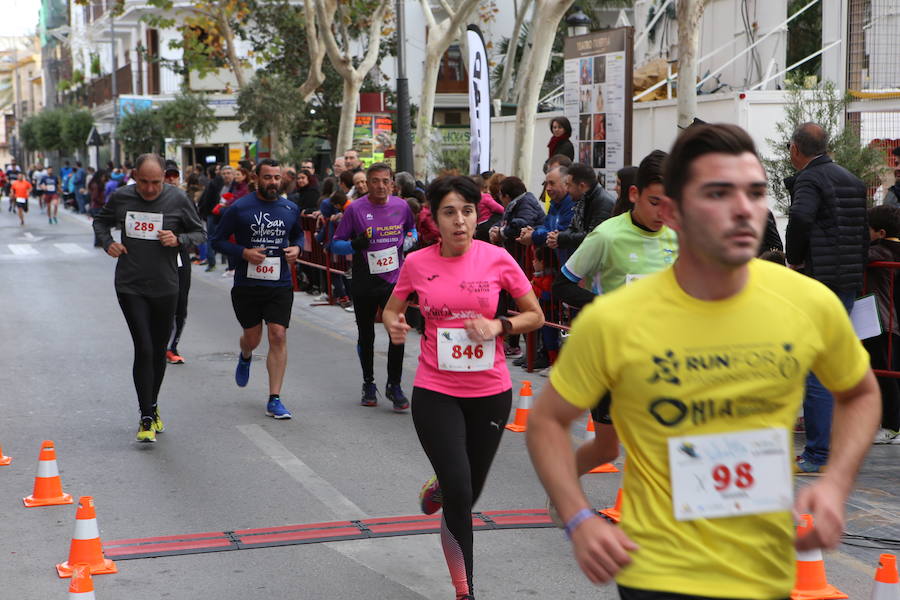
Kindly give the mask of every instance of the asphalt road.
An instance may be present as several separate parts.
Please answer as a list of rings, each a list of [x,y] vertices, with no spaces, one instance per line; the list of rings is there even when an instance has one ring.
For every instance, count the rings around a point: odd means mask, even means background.
[[[0,370],[0,444],[14,464],[0,468],[0,600],[65,598],[67,581],[58,579],[53,566],[66,559],[74,524],[74,506],[24,509],[21,499],[31,492],[41,439],[54,439],[65,492],[94,496],[103,541],[417,514],[417,490],[432,473],[407,415],[392,414],[389,401],[372,410],[358,406],[360,379],[352,315],[336,307],[310,306],[313,297],[298,292],[289,335],[289,365],[282,397],[295,419],[277,422],[264,416],[267,389],[263,360],[254,361],[249,387],[237,388],[232,380],[239,330],[229,303],[230,280],[194,266],[188,324],[179,349],[188,363],[168,368],[159,403],[168,428],[153,446],[134,442],[138,413],[131,378],[132,346],[112,288],[114,261],[94,247],[87,219],[61,213],[59,225],[49,225],[34,205],[23,229],[4,203],[0,218],[0,340],[3,358]],[[94,577],[97,599],[179,599],[333,598],[450,599],[453,595],[437,535],[418,535],[121,561],[118,574]],[[552,528],[476,532],[475,586],[479,598],[616,598],[611,587],[594,587],[578,572],[562,533]],[[898,446],[875,448],[850,506],[852,532],[897,539]],[[543,508],[545,496],[528,461],[522,434],[506,433],[477,511]],[[867,597],[879,551],[844,546],[827,557],[829,580],[854,598]],[[584,486],[597,507],[611,505],[620,481],[618,473],[585,477]],[[410,393],[417,343],[409,343],[404,379]],[[383,389],[386,356],[376,354],[376,380]],[[545,380],[514,368],[516,381],[528,378],[539,388]],[[386,339],[380,331],[376,349],[386,350]],[[265,358],[265,343],[256,358]]]

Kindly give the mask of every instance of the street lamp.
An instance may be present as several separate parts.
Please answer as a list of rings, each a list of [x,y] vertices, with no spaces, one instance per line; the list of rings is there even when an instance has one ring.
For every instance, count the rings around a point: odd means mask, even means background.
[[[590,18],[582,11],[580,7],[576,5],[573,9],[572,13],[566,17],[567,31],[569,37],[584,35],[588,33],[592,22]]]

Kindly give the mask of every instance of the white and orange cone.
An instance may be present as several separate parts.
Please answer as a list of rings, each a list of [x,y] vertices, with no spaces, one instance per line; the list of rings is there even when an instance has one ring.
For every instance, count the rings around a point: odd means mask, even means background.
[[[791,600],[829,600],[846,599],[848,596],[827,582],[826,570],[821,549],[815,549],[809,551],[797,552],[796,573],[796,580],[791,596]],[[797,538],[803,537],[813,526],[813,519],[811,515],[803,514],[797,529]]]
[[[585,440],[588,441],[593,441],[596,437],[596,431],[593,419],[589,413],[587,420]],[[620,471],[611,463],[605,463],[592,469],[587,473],[616,473]]]
[[[527,429],[527,421],[529,412],[532,406],[532,390],[530,381],[524,381],[520,390],[519,399],[519,403],[516,409],[514,423],[505,425],[505,428],[511,431],[518,432],[525,432]]]
[[[75,531],[71,543],[68,561],[55,565],[60,578],[66,578],[72,576],[75,566],[83,563],[88,565],[92,575],[103,574],[109,574],[119,572],[116,565],[112,560],[104,558],[97,522],[93,498],[89,496],[82,496],[79,501],[76,517]]]
[[[12,458],[8,456],[3,455],[2,447],[0,447],[0,466],[5,466],[11,464],[12,460]]]
[[[71,582],[69,586],[69,600],[95,600],[94,588],[89,565],[85,564],[79,564],[75,566]]]
[[[42,443],[32,495],[23,499],[24,505],[28,507],[34,507],[69,504],[74,503],[71,495],[63,492],[53,442],[45,439]]]
[[[900,600],[900,575],[898,575],[897,562],[896,556],[891,554],[881,554],[879,560],[879,565],[876,572],[870,600]]]
[[[618,490],[614,507],[611,507],[600,510],[599,513],[607,517],[615,523],[619,523],[621,519],[621,512],[623,496],[623,490],[620,486]]]

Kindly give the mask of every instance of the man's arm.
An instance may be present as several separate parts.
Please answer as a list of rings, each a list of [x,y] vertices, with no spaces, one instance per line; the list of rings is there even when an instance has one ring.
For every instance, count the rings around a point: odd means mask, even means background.
[[[637,550],[637,545],[627,537],[621,529],[607,523],[595,515],[579,521],[579,515],[585,510],[591,511],[590,505],[578,481],[575,458],[569,436],[570,425],[583,411],[567,402],[556,390],[551,382],[543,388],[530,413],[526,440],[531,460],[544,487],[568,528],[577,562],[588,578],[596,584],[610,581],[620,569],[632,561],[628,553]]]
[[[823,477],[799,492],[795,504],[796,511],[813,514],[814,526],[810,533],[797,541],[797,549],[804,550],[821,547],[834,549],[840,541],[845,521],[845,503],[851,491],[860,466],[869,448],[881,418],[880,389],[870,368],[859,383],[848,391],[832,392],[835,400],[828,468]],[[529,416],[529,429],[532,424]]]
[[[805,177],[800,177],[794,185],[792,202],[789,212],[789,219],[786,232],[786,257],[789,264],[794,265],[803,264],[808,253],[810,232],[815,221],[821,200],[819,191],[812,182]]]
[[[193,202],[188,199],[185,194],[183,198],[184,206],[182,212],[183,223],[185,228],[184,232],[178,235],[179,244],[184,247],[197,247],[207,241],[207,235],[203,228],[203,224],[200,219],[196,208]]]
[[[570,306],[577,308],[581,308],[591,302],[596,297],[592,292],[583,288],[579,284],[582,279],[567,270],[565,266],[556,274],[552,287],[552,292],[554,296]]]
[[[112,196],[110,200],[102,206],[101,210],[93,218],[92,225],[95,235],[102,245],[105,252],[114,241],[111,232],[112,228],[116,225],[116,217],[115,208],[117,203]]]

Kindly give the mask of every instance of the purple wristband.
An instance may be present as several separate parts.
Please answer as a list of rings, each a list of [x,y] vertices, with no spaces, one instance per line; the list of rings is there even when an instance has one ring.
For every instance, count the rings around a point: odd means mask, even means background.
[[[571,540],[571,537],[577,527],[584,521],[597,516],[596,512],[589,508],[584,508],[579,511],[566,523],[564,528],[567,538]]]

